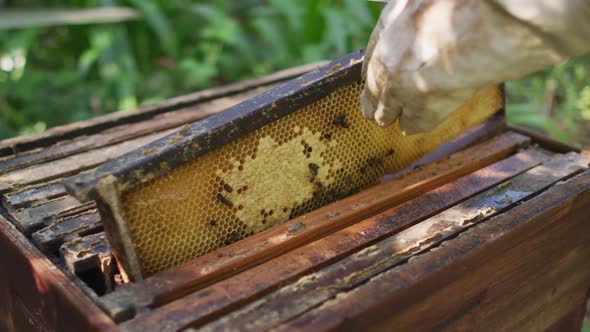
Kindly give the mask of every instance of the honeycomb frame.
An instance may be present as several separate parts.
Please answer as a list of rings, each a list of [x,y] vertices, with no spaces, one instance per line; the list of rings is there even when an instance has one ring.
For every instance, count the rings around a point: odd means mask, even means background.
[[[363,87],[360,79],[363,51],[358,51],[224,111],[187,126],[170,135],[111,161],[93,171],[65,181],[68,190],[83,201],[96,200],[108,236],[117,258],[131,279],[138,280],[280,223],[363,189],[385,174],[402,168],[419,159],[445,141],[455,138],[464,130],[481,122],[504,107],[503,93],[496,87],[487,89],[454,114],[430,135],[403,136],[396,125],[384,130],[363,119],[358,104],[358,95]],[[174,214],[166,210],[170,203],[179,205]],[[358,136],[363,143],[351,144]],[[340,141],[348,143],[340,149]]]

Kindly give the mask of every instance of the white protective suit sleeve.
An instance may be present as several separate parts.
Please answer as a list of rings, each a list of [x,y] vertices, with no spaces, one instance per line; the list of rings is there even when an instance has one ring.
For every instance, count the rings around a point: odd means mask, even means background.
[[[590,50],[590,0],[390,0],[384,9],[370,39],[366,52],[362,73],[366,85],[360,98],[363,115],[381,126],[388,126],[399,119],[401,128],[407,134],[430,131],[483,87],[518,78],[569,57],[582,54]]]

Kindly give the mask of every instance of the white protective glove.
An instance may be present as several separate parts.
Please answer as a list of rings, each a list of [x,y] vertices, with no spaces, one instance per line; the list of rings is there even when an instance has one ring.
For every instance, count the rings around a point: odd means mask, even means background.
[[[449,115],[483,87],[521,77],[549,65],[590,50],[590,0],[391,0],[383,10],[379,21],[372,34],[367,48],[362,70],[365,86],[360,98],[363,115],[381,126],[387,126],[399,119],[402,130],[407,134],[431,131]]]

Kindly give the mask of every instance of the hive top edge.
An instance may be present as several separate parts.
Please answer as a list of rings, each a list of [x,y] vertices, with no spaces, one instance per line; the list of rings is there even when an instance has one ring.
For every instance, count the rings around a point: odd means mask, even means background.
[[[197,158],[248,133],[260,128],[306,106],[330,93],[336,88],[360,80],[360,76],[364,50],[358,50],[305,74],[242,102],[194,123],[188,124],[176,131],[142,147],[113,159],[96,168],[66,179],[64,183],[68,192],[82,201],[96,200],[98,195],[97,188],[100,181],[107,179],[110,183],[115,182],[118,191],[122,192],[133,188],[140,184],[156,178],[181,165]]]

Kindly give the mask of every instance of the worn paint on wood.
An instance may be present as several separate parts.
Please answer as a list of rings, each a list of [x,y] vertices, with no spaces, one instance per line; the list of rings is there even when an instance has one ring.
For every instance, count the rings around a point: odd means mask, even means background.
[[[43,227],[46,223],[50,222],[53,216],[61,212],[69,210],[74,206],[79,205],[79,201],[71,196],[64,196],[48,202],[34,207],[20,209],[11,213],[15,226],[24,234],[28,236],[33,232]]]
[[[115,262],[108,242],[104,233],[98,233],[90,235],[76,238],[63,244],[60,248],[60,252],[65,262],[67,268],[75,275],[82,276],[89,275],[86,281],[89,283],[94,283],[94,290],[101,295],[112,290],[114,286],[113,280],[115,269]],[[100,276],[92,275],[90,272],[100,273]]]
[[[45,183],[38,186],[23,189],[15,192],[11,192],[3,195],[3,202],[5,207],[13,211],[19,209],[41,204],[53,199],[57,198],[66,194],[65,188],[61,182],[54,182],[52,183]]]

